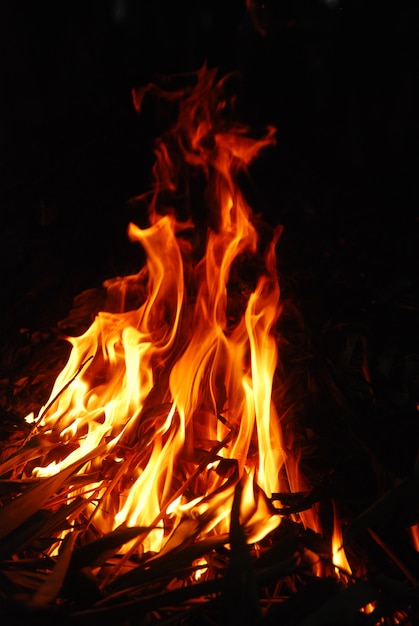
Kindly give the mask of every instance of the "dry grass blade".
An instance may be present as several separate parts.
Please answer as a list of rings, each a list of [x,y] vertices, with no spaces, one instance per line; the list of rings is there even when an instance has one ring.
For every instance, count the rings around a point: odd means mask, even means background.
[[[0,511],[0,540],[5,537],[28,519],[45,504],[50,497],[59,489],[66,477],[70,475],[75,469],[72,465],[70,467],[55,475],[41,481],[31,489],[5,505]]]
[[[242,486],[239,482],[236,487],[231,513],[230,530],[230,536],[231,556],[228,568],[224,580],[223,591],[221,602],[220,624],[227,626],[236,621],[244,626],[254,626],[260,623],[261,617],[259,602],[259,596],[250,553],[246,540],[244,529],[240,523],[240,508],[242,496]]]
[[[89,356],[84,362],[83,361],[74,375],[57,393],[50,401],[45,407],[38,417],[35,423],[34,423],[30,432],[25,439],[24,444],[26,444],[44,417],[57,400],[62,394],[71,384],[78,376],[83,369],[89,362],[93,360],[93,356]]]
[[[126,600],[126,598],[117,604],[109,606],[101,606],[81,611],[74,612],[71,616],[82,621],[80,623],[123,624],[125,619],[134,618],[139,623],[148,623],[146,622],[141,622],[141,617],[145,616],[148,612],[155,611],[163,607],[179,607],[184,605],[187,601],[202,599],[203,602],[212,601],[212,595],[220,592],[222,585],[222,579],[216,579],[183,587],[165,592],[159,592],[149,595],[143,595],[139,598]]]
[[[378,591],[375,585],[370,582],[365,581],[361,581],[347,587],[343,588],[335,594],[327,601],[315,610],[300,623],[300,626],[322,626],[351,625],[357,623],[362,608],[376,600]]]
[[[371,529],[368,529],[369,534],[374,540],[387,555],[395,565],[396,565],[413,587],[417,588],[419,586],[419,582],[417,577],[415,577],[409,569],[401,560],[390,547],[386,544],[378,534]]]
[[[419,505],[418,477],[414,471],[401,482],[387,492],[350,523],[344,535],[344,543],[347,544],[350,542],[362,532],[367,530],[382,520],[396,514],[407,507],[411,508]]]
[[[7,540],[0,544],[0,560],[6,559],[30,546],[40,537],[50,537],[52,533],[70,528],[68,517],[82,511],[86,505],[85,499],[81,497],[77,497],[70,504],[61,506],[57,511],[52,512],[45,510],[39,510],[14,531],[8,535]]]
[[[220,449],[224,447],[231,440],[232,433],[230,432],[222,441],[217,443],[198,465],[194,472],[182,484],[176,492],[170,498],[161,509],[160,513],[154,518],[151,528],[157,526],[164,516],[168,506],[172,503],[189,488],[190,485],[209,463],[215,460]],[[184,521],[177,526],[171,536],[162,550],[161,554],[168,550],[170,550],[172,546],[177,547],[179,543],[184,543],[185,539],[183,529],[185,525]],[[199,534],[203,529],[205,522],[199,523],[193,520],[192,524],[188,523],[189,530],[194,527],[193,533],[188,532],[187,537],[188,543],[192,542]],[[128,558],[129,559],[142,542],[141,535],[120,561],[120,568]],[[233,461],[234,472],[220,490],[226,489],[231,483],[235,482],[237,473],[237,462]]]
[[[399,579],[395,579],[380,573],[373,576],[374,582],[380,589],[385,597],[387,598],[391,597],[397,599],[397,602],[401,600],[405,603],[410,603],[415,602],[417,606],[419,599],[419,587],[412,588],[408,586],[402,581]]]
[[[73,553],[71,561],[71,570],[78,569],[88,566],[96,567],[104,563],[106,559],[113,555],[117,549],[140,535],[149,531],[150,527],[120,527],[96,540],[85,544],[77,548]]]
[[[32,486],[39,481],[36,479],[29,479],[25,480],[0,480],[0,497],[6,497],[20,493],[32,487]]]
[[[42,583],[33,596],[30,602],[30,606],[35,609],[44,608],[54,601],[62,586],[68,569],[73,548],[79,531],[73,531],[64,538],[61,551],[55,566],[44,582]]]
[[[283,515],[290,515],[310,509],[314,504],[318,502],[321,497],[320,488],[314,491],[287,493],[273,493],[271,497],[271,501],[280,501],[282,506],[278,508],[278,512]]]
[[[72,464],[58,473],[45,479],[41,479],[38,483],[21,495],[12,500],[0,509],[0,540],[5,537],[28,519],[48,501],[71,475],[79,469],[94,456],[99,456],[105,452],[106,446],[102,446],[102,449],[98,448],[87,455],[82,459]]]
[[[166,581],[177,575],[181,569],[189,566],[195,560],[225,544],[228,540],[228,535],[220,535],[207,538],[203,540],[165,554],[156,556],[152,558],[130,571],[121,575],[108,586],[107,591],[113,593],[126,589],[130,589],[161,580]]]
[[[32,569],[27,568],[23,570],[18,569],[5,571],[1,573],[18,588],[22,594],[22,590],[29,591],[35,593],[38,588],[44,583],[46,577],[45,572],[37,571],[34,568]],[[1,602],[0,607],[1,609]]]
[[[301,567],[302,563],[302,557],[297,553],[296,553],[278,563],[273,564],[269,567],[255,570],[255,578],[259,586],[260,585],[264,585],[281,580],[286,577],[297,573]]]
[[[16,469],[16,468],[37,458],[44,452],[46,447],[51,447],[56,444],[50,444],[47,440],[41,439],[41,437],[35,436],[28,441],[8,458],[0,466],[0,476],[4,476]]]

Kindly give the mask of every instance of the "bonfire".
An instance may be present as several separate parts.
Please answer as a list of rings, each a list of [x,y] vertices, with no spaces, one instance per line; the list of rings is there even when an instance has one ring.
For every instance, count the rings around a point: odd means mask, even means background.
[[[376,523],[416,491],[414,471],[351,520],[346,505],[329,474],[318,479],[307,461],[316,439],[299,414],[298,381],[304,362],[283,329],[300,323],[294,304],[281,297],[277,253],[281,245],[282,226],[267,224],[249,203],[244,187],[252,164],[277,143],[275,128],[254,129],[235,118],[235,97],[230,95],[229,76],[219,77],[217,70],[205,66],[192,75],[162,80],[133,91],[133,104],[140,115],[145,98],[170,111],[168,129],[156,140],[152,187],[133,200],[148,218],[145,226],[129,223],[127,237],[144,251],[145,263],[135,274],[107,279],[105,304],[82,334],[66,337],[72,348],[43,406],[22,418],[22,423],[1,451],[0,553],[3,588],[1,607],[3,622],[48,623],[52,619],[71,624],[233,623],[320,626],[327,624],[407,624],[418,603],[416,577],[381,536]],[[379,572],[369,561],[371,548],[365,537],[390,561],[403,580]],[[348,424],[341,420],[335,428],[359,451]],[[191,206],[191,186],[200,185],[202,207]],[[413,547],[418,536],[416,520],[409,520]],[[369,377],[367,363],[360,360],[365,381]]]

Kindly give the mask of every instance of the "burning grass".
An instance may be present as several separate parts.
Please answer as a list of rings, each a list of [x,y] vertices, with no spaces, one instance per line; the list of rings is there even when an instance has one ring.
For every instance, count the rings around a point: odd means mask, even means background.
[[[99,476],[76,477],[79,462],[56,475],[36,480],[3,480],[0,486],[4,505],[1,511],[2,613],[3,623],[49,623],[58,619],[69,624],[90,624],[100,622],[112,624],[148,623],[230,623],[239,616],[244,624],[268,624],[279,623],[294,625],[353,624],[413,624],[417,601],[417,581],[407,562],[401,560],[374,530],[384,517],[395,520],[404,506],[416,496],[417,479],[412,475],[374,504],[348,526],[345,543],[354,573],[338,569],[334,563],[330,540],[295,521],[297,515],[318,500],[314,494],[289,494],[287,504],[281,511],[282,524],[261,541],[249,546],[240,519],[241,486],[236,486],[228,533],[199,539],[199,524],[188,519],[179,525],[164,549],[157,554],[145,554],[141,557],[126,548],[150,531],[146,528],[122,526],[98,537],[85,515],[87,494],[73,496],[73,491],[90,482],[100,480]],[[46,554],[64,531],[68,533],[53,556]],[[383,556],[388,562],[383,570]]]
[[[92,292],[80,295],[72,314],[84,331],[70,338],[71,351],[52,388],[51,395],[37,417],[15,423],[3,443],[0,470],[1,607],[3,622],[43,624],[58,620],[70,624],[231,623],[296,626],[414,624],[418,616],[417,562],[417,469],[413,460],[404,475],[397,475],[358,423],[375,415],[377,399],[364,331],[351,324],[330,323],[314,336],[307,336],[307,329],[317,330],[315,318],[307,325],[309,299],[300,304],[290,288],[280,299],[277,252],[282,243],[281,228],[265,226],[252,212],[239,185],[252,160],[275,142],[274,128],[257,134],[233,120],[232,100],[226,97],[226,79],[216,80],[216,72],[203,67],[183,89],[152,86],[133,94],[136,108],[150,95],[177,109],[177,120],[157,142],[153,189],[136,200],[148,206],[149,226],[129,225],[129,237],[144,248],[147,262],[138,274],[105,282],[106,300],[91,324],[84,324],[93,307]],[[195,227],[197,209],[185,213],[185,190],[202,177],[206,184],[201,213],[202,232]],[[184,202],[181,221],[178,214],[179,188]]]

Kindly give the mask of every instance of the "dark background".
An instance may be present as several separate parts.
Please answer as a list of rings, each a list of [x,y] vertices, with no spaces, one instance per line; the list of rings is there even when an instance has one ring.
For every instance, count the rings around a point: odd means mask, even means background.
[[[130,91],[160,75],[199,69],[203,63],[240,74],[238,92],[242,115],[254,126],[276,125],[279,145],[253,166],[253,209],[272,223],[283,223],[285,230],[278,250],[283,295],[295,299],[311,342],[333,360],[348,337],[337,330],[343,319],[353,332],[367,336],[378,383],[387,386],[390,375],[396,396],[410,412],[419,394],[417,295],[419,83],[419,10],[415,1],[334,0],[253,0],[247,8],[244,1],[107,0],[18,2],[3,0],[0,11],[0,269],[2,278],[1,373],[4,380],[17,376],[29,352],[13,350],[38,331],[47,332],[68,313],[73,296],[109,277],[137,270],[125,232],[128,222],[137,218],[128,200],[150,185],[156,120],[134,113]]]
[[[0,16],[0,143],[1,269],[4,275],[3,306],[7,309],[21,271],[25,274],[27,264],[33,265],[35,239],[47,235],[47,252],[86,268],[98,258],[105,272],[119,272],[107,258],[108,236],[127,223],[126,200],[144,189],[149,182],[152,159],[150,120],[138,120],[131,103],[130,90],[160,74],[197,69],[206,61],[223,72],[240,70],[242,78],[241,102],[250,122],[259,125],[270,123],[278,127],[278,150],[254,172],[262,194],[259,207],[272,221],[300,222],[300,211],[321,217],[326,227],[344,231],[347,221],[357,221],[351,228],[362,232],[364,221],[374,219],[374,227],[386,222],[396,229],[417,211],[419,11],[414,1],[382,3],[372,0],[265,0],[255,0],[247,9],[244,0],[190,2],[123,0],[110,0],[18,2],[2,0]],[[93,245],[104,236],[99,247]]]
[[[247,10],[244,0],[190,2],[121,0],[14,2],[2,0],[0,24],[0,194],[2,229],[1,267],[13,269],[26,254],[24,236],[32,237],[34,227],[64,224],[83,238],[84,222],[92,221],[98,232],[112,223],[128,198],[142,191],[149,181],[152,157],[148,119],[138,121],[131,105],[130,89],[146,83],[158,74],[198,69],[205,60],[220,71],[241,70],[243,91],[241,97],[250,122],[257,124],[271,123],[278,127],[279,147],[263,179],[266,196],[262,209],[279,222],[292,219],[293,205],[304,197],[314,211],[331,209],[330,221],[349,220],[354,209],[357,220],[360,203],[377,218],[388,212],[395,223],[416,209],[418,118],[419,11],[414,1],[382,3],[372,0],[265,0],[254,0]],[[22,230],[16,242],[6,230],[17,222]]]

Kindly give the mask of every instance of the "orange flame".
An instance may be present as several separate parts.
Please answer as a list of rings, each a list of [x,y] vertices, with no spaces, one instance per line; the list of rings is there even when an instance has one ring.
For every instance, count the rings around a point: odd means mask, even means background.
[[[344,548],[343,543],[342,529],[338,517],[336,504],[333,501],[334,521],[334,526],[332,540],[332,558],[336,573],[339,578],[344,574],[352,575],[352,571],[348,562]]]
[[[139,550],[160,552],[172,531],[185,519],[192,520],[196,537],[210,532],[227,533],[234,490],[239,481],[243,486],[241,519],[250,542],[258,541],[281,522],[269,499],[272,493],[279,491],[279,473],[284,461],[279,415],[272,401],[272,387],[278,359],[275,326],[280,310],[275,250],[281,229],[274,230],[269,245],[262,244],[252,212],[237,182],[262,149],[275,143],[275,130],[269,127],[260,139],[252,137],[247,127],[227,120],[230,103],[223,95],[224,80],[216,81],[216,71],[203,68],[197,73],[196,84],[181,91],[164,91],[152,85],[133,95],[137,110],[148,91],[178,106],[178,123],[156,143],[155,183],[148,206],[150,226],[144,229],[130,223],[127,235],[145,249],[147,263],[137,274],[107,281],[108,303],[83,336],[69,338],[72,348],[68,362],[56,380],[45,413],[36,426],[47,444],[45,456],[32,473],[41,476],[54,474],[102,446],[106,451],[79,469],[83,475],[95,474],[95,482],[88,487],[96,496],[85,501],[93,523],[105,533],[121,525],[148,527]],[[200,255],[201,243],[191,218],[179,222],[170,204],[162,207],[162,199],[177,191],[183,164],[205,175],[210,202],[217,217],[206,233],[205,254]],[[232,285],[243,257],[257,259],[261,269],[238,290]]]

